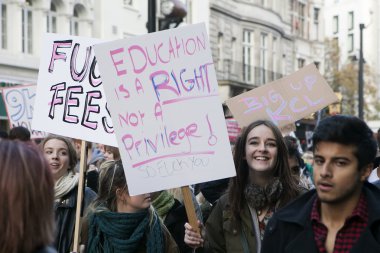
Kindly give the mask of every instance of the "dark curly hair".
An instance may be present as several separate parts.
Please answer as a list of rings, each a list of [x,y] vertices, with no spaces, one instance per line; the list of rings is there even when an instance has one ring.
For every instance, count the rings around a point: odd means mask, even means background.
[[[354,153],[358,160],[358,165],[360,169],[373,162],[377,152],[377,145],[372,131],[364,121],[354,116],[344,115],[335,115],[322,120],[315,130],[312,138],[313,142],[313,152],[314,152],[319,143],[324,141],[329,142],[334,142],[345,145],[350,145],[356,148]]]

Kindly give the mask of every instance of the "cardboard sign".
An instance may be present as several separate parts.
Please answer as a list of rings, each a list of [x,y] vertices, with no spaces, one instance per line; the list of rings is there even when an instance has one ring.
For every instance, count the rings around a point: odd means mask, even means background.
[[[235,171],[221,102],[218,95],[218,86],[206,30],[204,24],[198,24],[145,35],[124,40],[115,41],[94,46],[104,84],[107,99],[108,100],[130,193],[134,195],[235,176]]]
[[[247,126],[255,120],[264,119],[270,120],[280,127],[280,128],[303,118],[316,111],[321,109],[338,100],[337,97],[316,68],[314,64],[311,64],[288,76],[255,89],[249,91],[234,97],[225,102],[241,127]]]
[[[8,117],[10,129],[14,127],[21,126],[26,128],[30,131],[32,139],[37,138],[44,138],[46,135],[46,133],[42,131],[37,131],[32,129],[31,124],[33,117],[35,95],[36,95],[36,85],[22,85],[20,86],[15,86],[7,88],[2,89],[2,94]]]
[[[102,82],[97,66],[97,62],[93,50],[92,45],[101,41],[94,39],[54,34],[46,34],[43,39],[42,52],[38,78],[36,101],[34,106],[35,110],[32,125],[33,129],[40,130],[69,137],[115,146],[117,146],[111,119],[104,94]]]

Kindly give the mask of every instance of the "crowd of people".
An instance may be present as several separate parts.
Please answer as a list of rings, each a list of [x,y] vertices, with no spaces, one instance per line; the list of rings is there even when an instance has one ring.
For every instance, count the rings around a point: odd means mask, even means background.
[[[82,141],[52,134],[38,141],[31,139],[28,129],[21,127],[12,128],[9,132],[0,132],[0,226],[0,252],[21,253],[66,253],[74,251],[74,234],[78,200],[82,203],[79,243],[81,252],[224,252],[232,253],[311,252],[380,252],[380,175],[379,162],[380,130],[375,135],[365,122],[356,117],[344,115],[337,115],[322,120],[314,130],[312,151],[303,152],[299,147],[299,140],[294,136],[284,136],[275,124],[266,120],[258,120],[243,128],[233,147],[232,153],[236,171],[236,177],[203,183],[193,186],[193,199],[198,219],[197,229],[188,223],[185,206],[177,188],[134,196],[130,196],[125,173],[118,148],[95,143],[86,146],[87,164],[84,189],[79,189],[79,167]],[[83,191],[83,200],[78,199],[78,191]]]

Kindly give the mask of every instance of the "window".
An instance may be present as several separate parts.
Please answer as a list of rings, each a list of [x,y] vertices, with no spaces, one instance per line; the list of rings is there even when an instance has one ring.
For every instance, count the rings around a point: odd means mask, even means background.
[[[262,32],[260,39],[260,61],[261,75],[261,79],[260,77],[261,84],[264,84],[266,81],[265,75],[267,60],[267,34],[263,33]]]
[[[244,30],[243,33],[243,80],[246,82],[253,82],[253,70],[252,72],[253,66],[253,48],[254,44],[253,37],[253,31],[249,30]]]
[[[32,15],[32,1],[30,0],[26,0],[24,7],[22,9],[22,52],[24,53],[31,54],[33,46],[32,41],[33,30],[31,29],[33,28],[32,23],[33,20]]]
[[[290,6],[289,7],[290,11],[291,31],[294,32],[296,28],[296,24],[297,22],[295,16],[294,9],[295,11],[294,3],[295,5],[294,0],[290,0],[289,3]]]
[[[133,0],[124,0],[123,3],[124,1],[124,5],[129,6],[133,6]]]
[[[236,61],[236,37],[232,37],[231,40],[231,61],[234,62]]]
[[[300,2],[298,4],[298,20],[299,24],[298,35],[301,35],[299,36],[304,37],[306,35],[305,32],[306,25],[305,24],[305,4]]]
[[[348,36],[347,43],[347,51],[349,52],[353,52],[354,48],[354,36],[353,34],[349,34]]]
[[[218,70],[222,70],[223,72],[223,34],[224,33],[220,32],[218,34],[217,49],[218,47]]]
[[[272,44],[272,70],[275,74],[277,71],[277,66],[278,62],[276,61],[278,61],[277,56],[277,49],[278,45],[277,41],[277,37],[273,37]]]
[[[299,69],[303,68],[305,64],[305,59],[299,58],[297,59],[298,67]]]
[[[7,9],[5,4],[0,4],[0,23],[1,21],[0,29],[0,33],[1,37],[0,42],[0,48],[5,49],[7,48]]]
[[[73,17],[71,18],[70,27],[70,34],[76,36],[80,35],[79,34],[79,8],[80,8],[78,4],[74,6]]]
[[[348,30],[353,30],[354,26],[354,12],[352,11],[348,13]]]
[[[318,8],[314,8],[314,14],[313,19],[315,24],[318,23],[319,23],[319,17],[320,9]]]
[[[47,32],[52,33],[56,33],[57,31],[57,17],[56,10],[56,6],[52,1],[51,5],[50,10],[47,15]]]
[[[339,21],[338,16],[334,16],[333,19],[333,33],[335,34],[339,32]]]
[[[297,0],[291,0],[289,1],[290,7],[290,11],[292,27],[292,32],[296,35],[301,37],[305,37],[307,35],[306,31],[307,27],[306,22],[306,5],[303,0],[302,2]]]
[[[315,38],[313,39],[318,40],[319,40],[319,23],[320,9],[318,8],[314,8],[313,25],[314,23],[314,34]]]

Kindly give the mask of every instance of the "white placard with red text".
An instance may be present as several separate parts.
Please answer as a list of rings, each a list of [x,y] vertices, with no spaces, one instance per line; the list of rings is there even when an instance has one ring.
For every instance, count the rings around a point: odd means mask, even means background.
[[[106,43],[98,44],[94,46],[104,84],[104,88],[111,113],[126,175],[130,194],[134,195],[235,176],[235,171],[222,107],[218,93],[218,86],[206,30],[203,23]]]

